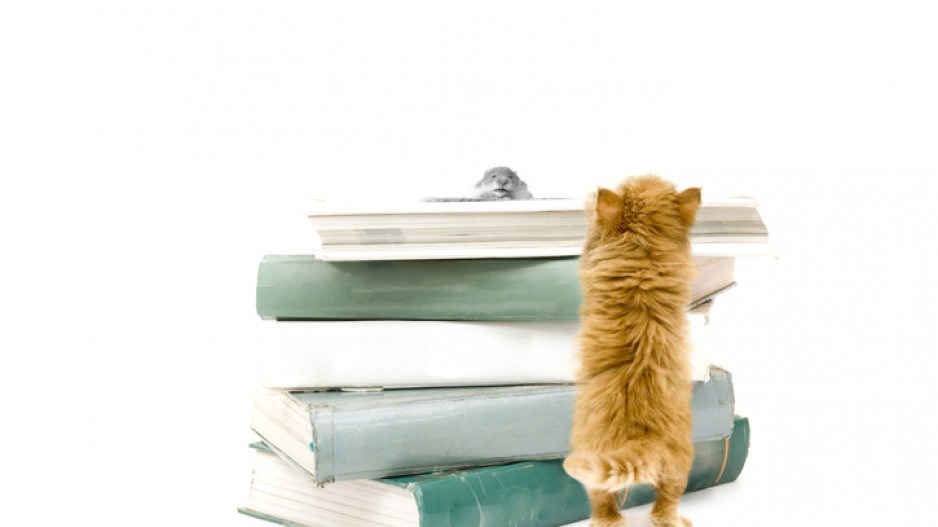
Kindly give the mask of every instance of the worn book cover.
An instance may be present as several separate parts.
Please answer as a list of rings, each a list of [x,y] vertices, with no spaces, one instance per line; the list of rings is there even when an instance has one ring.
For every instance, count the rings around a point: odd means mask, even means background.
[[[516,460],[555,459],[567,454],[576,389],[575,385],[531,385],[463,388],[433,388],[369,391],[319,391],[260,390],[256,398],[252,428],[269,444],[304,469],[317,484],[352,479],[368,479],[469,466],[498,464]],[[713,367],[707,382],[695,382],[693,392],[693,437],[697,441],[728,437],[732,430],[735,399],[730,372]]]

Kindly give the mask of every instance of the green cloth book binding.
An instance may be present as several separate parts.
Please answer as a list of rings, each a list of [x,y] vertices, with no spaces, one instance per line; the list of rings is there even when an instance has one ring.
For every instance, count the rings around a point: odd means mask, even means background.
[[[579,257],[495,259],[324,262],[311,255],[267,255],[260,262],[256,292],[257,315],[265,319],[296,320],[534,320],[578,320],[582,296],[578,276]],[[696,258],[698,274],[692,286],[692,308],[732,285],[735,259],[731,257]]]
[[[524,462],[440,473],[384,479],[341,482],[319,488],[301,472],[271,452],[262,444],[256,444],[256,459],[250,496],[240,512],[273,522],[291,526],[323,527],[339,525],[355,527],[393,526],[448,527],[516,526],[553,527],[581,520],[589,516],[588,500],[583,487],[564,472],[561,460]],[[686,492],[692,492],[735,481],[740,476],[748,456],[750,437],[748,418],[736,417],[730,438],[695,443],[695,459],[690,474]],[[620,494],[620,508],[626,508],[649,503],[655,498],[654,489],[647,484],[632,485]]]
[[[370,479],[472,466],[501,464],[514,461],[563,458],[568,451],[576,387],[568,384],[555,385],[406,389],[375,391],[318,391],[262,390],[257,395],[252,425],[253,430],[276,450],[304,469],[316,483],[323,484],[341,480]],[[692,403],[693,419],[693,437],[695,441],[725,438],[732,433],[735,402],[730,372],[712,366],[708,381],[694,383]]]

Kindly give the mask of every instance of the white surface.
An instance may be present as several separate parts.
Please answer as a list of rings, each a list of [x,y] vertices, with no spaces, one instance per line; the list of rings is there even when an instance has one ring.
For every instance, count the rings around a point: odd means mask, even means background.
[[[2,381],[6,493],[4,525],[260,525],[233,512],[246,496],[250,461],[248,426],[259,350],[253,297],[256,266],[265,252],[308,252],[314,239],[302,209],[309,197],[454,195],[468,190],[487,167],[508,163],[537,195],[581,195],[598,184],[611,185],[627,174],[652,170],[683,185],[702,185],[705,195],[756,196],[782,258],[743,260],[737,267],[740,285],[722,299],[713,325],[726,331],[723,364],[733,371],[740,411],[752,419],[752,452],[740,484],[686,499],[685,510],[698,526],[937,525],[933,486],[938,463],[935,447],[936,293],[935,179],[938,174],[938,76],[933,3],[731,2],[564,4],[397,2],[92,2],[5,2],[0,10],[0,221],[3,228]]]

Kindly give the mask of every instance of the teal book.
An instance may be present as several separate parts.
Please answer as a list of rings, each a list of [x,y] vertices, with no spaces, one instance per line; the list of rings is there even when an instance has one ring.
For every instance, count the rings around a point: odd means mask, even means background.
[[[582,486],[564,472],[561,460],[520,462],[505,465],[385,479],[341,482],[319,488],[301,472],[260,444],[253,445],[256,451],[250,495],[241,513],[287,526],[328,527],[339,525],[354,527],[392,526],[397,527],[479,527],[498,526],[553,527],[585,519],[589,516],[588,498]],[[749,452],[750,432],[748,419],[736,416],[731,436],[725,439],[695,442],[695,458],[686,490],[692,492],[735,481],[743,470]],[[640,484],[631,486],[620,493],[620,508],[626,508],[650,503],[656,496],[652,486]]]
[[[576,390],[574,384],[406,389],[371,391],[303,391],[263,389],[257,395],[252,423],[253,430],[275,450],[304,470],[315,483],[324,484],[340,480],[369,479],[471,466],[502,464],[513,461],[561,458],[567,454]],[[707,382],[694,382],[692,405],[694,441],[727,438],[732,432],[735,400],[730,372],[712,367]]]
[[[578,278],[579,257],[487,259],[325,262],[311,255],[267,255],[260,262],[256,291],[256,311],[264,319],[295,320],[442,320],[513,321],[578,320],[582,293]],[[695,259],[698,273],[692,286],[691,308],[732,285],[735,259],[731,257],[702,257]]]

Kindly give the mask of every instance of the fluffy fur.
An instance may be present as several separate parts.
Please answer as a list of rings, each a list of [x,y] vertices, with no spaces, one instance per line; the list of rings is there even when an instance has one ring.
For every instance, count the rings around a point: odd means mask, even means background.
[[[700,202],[700,190],[694,188],[679,192],[670,184],[653,175],[628,178],[616,191],[600,189],[589,209],[591,217],[579,270],[584,299],[581,310],[579,389],[575,407],[570,454],[563,467],[589,490],[593,526],[621,526],[626,523],[618,511],[616,492],[635,482],[655,484],[658,496],[652,510],[652,523],[657,527],[685,527],[691,524],[677,513],[678,502],[685,488],[693,457],[691,437],[691,409],[692,381],[688,350],[685,308],[690,300],[690,285],[695,271],[688,237]]]

